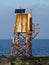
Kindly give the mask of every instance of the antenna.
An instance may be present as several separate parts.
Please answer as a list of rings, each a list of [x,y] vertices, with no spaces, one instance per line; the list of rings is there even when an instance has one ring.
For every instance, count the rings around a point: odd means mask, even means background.
[[[30,8],[30,12],[32,15],[32,8]]]
[[[28,9],[30,8],[27,8],[28,13],[32,14],[32,8]]]

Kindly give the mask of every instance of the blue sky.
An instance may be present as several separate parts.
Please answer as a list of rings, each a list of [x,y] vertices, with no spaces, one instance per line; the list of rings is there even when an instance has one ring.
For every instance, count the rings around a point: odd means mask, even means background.
[[[33,22],[35,23],[39,23],[40,25],[40,32],[36,38],[37,39],[49,39],[49,0],[0,0],[0,39],[12,39],[14,27],[13,29],[15,21],[15,12],[14,14],[15,9],[20,7],[21,6],[23,8],[32,8],[33,14]]]
[[[49,5],[49,0],[1,0],[0,3],[0,5],[7,5],[12,6],[10,5],[14,6],[17,5],[16,8],[18,6],[19,8],[20,5],[25,6],[30,5],[39,4],[37,3]]]

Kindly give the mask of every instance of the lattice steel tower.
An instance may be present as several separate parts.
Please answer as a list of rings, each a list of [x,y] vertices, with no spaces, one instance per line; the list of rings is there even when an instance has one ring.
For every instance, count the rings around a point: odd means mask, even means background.
[[[18,13],[16,15],[16,19],[14,27],[14,31],[13,35],[12,44],[11,51],[11,55],[14,55],[23,56],[21,55],[26,56],[32,56],[32,39],[34,39],[34,38],[39,32],[39,24],[35,25],[36,24],[33,24],[32,20],[33,20],[32,16],[32,12],[25,13],[25,9],[17,9],[16,8],[15,13]],[[33,33],[35,33],[33,37],[32,36]],[[30,10],[31,12],[31,9]]]

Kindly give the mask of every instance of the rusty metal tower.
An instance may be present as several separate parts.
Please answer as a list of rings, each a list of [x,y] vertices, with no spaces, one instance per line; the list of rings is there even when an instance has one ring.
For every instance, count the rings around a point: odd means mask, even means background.
[[[36,38],[35,37],[39,32],[39,24],[35,24],[37,25],[33,24],[32,19],[33,21],[32,12],[30,8],[30,10],[31,12],[25,13],[25,9],[17,9],[15,10],[16,16],[15,25],[14,26],[14,30],[12,42],[11,53],[11,55],[14,55],[23,56],[21,55],[26,56],[32,56],[32,39]],[[32,34],[34,34],[33,38],[32,35]]]

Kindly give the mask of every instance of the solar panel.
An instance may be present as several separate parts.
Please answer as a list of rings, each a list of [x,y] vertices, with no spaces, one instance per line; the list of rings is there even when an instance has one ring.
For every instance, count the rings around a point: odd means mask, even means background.
[[[25,13],[25,9],[15,9],[15,13]]]

